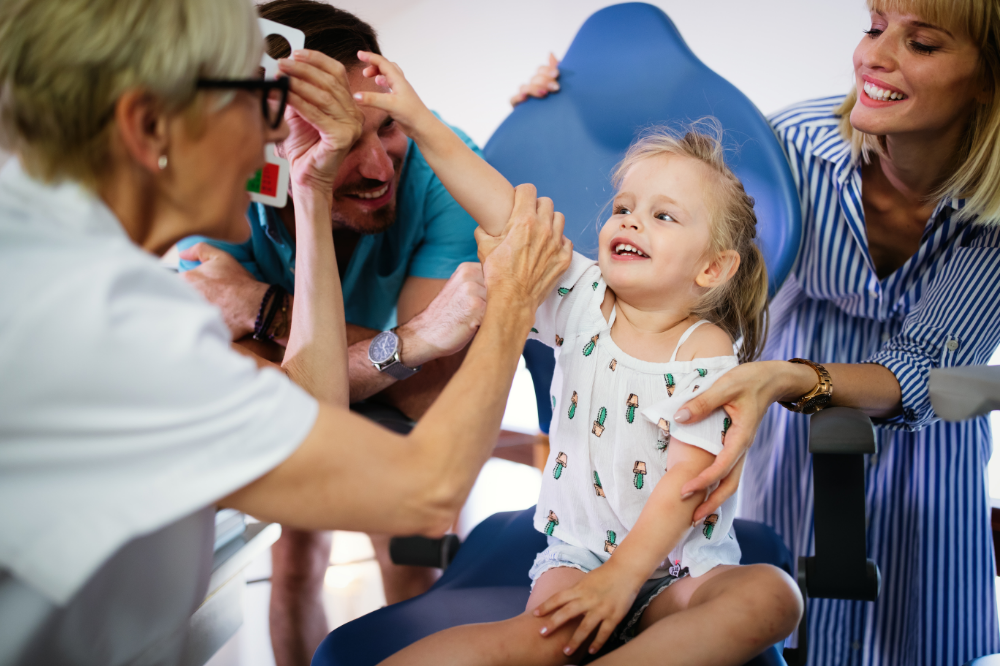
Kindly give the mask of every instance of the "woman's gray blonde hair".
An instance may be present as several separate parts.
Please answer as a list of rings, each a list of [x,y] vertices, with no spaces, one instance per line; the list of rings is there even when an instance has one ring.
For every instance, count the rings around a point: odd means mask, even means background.
[[[642,160],[664,155],[677,155],[699,160],[717,176],[716,182],[706,184],[712,211],[709,254],[716,256],[729,249],[740,254],[740,263],[734,276],[720,286],[710,289],[702,298],[692,315],[710,321],[725,330],[733,340],[741,340],[738,356],[741,363],[755,360],[763,350],[767,335],[768,275],[763,255],[756,243],[756,218],[753,199],[746,192],[741,182],[725,163],[721,124],[714,118],[703,118],[678,131],[658,126],[649,130],[632,144],[611,178],[616,189],[620,189],[628,170]]]
[[[253,5],[247,0],[3,0],[0,4],[0,146],[18,154],[27,172],[46,181],[68,179],[94,186],[109,162],[110,139],[116,101],[127,89],[145,90],[162,103],[166,112],[179,112],[195,102],[197,78],[241,79],[253,74],[263,51],[263,42]]]
[[[890,11],[920,16],[922,20],[968,35],[980,49],[982,73],[990,90],[989,102],[976,106],[959,151],[959,163],[951,175],[930,197],[934,201],[953,196],[966,199],[965,207],[955,216],[961,221],[978,217],[980,223],[1000,224],[1000,3],[994,0],[866,0],[870,11]],[[849,117],[858,99],[855,86],[835,112],[840,118],[839,128],[842,136],[851,143],[853,159],[868,162],[872,155],[885,156],[885,137],[865,133],[853,128]]]

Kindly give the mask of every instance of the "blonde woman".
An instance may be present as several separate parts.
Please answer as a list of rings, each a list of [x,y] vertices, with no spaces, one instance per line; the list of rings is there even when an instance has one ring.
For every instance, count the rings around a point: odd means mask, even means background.
[[[490,304],[462,367],[407,440],[347,412],[346,349],[343,308],[331,232],[330,180],[362,126],[341,64],[306,50],[280,63],[291,82],[285,91],[254,77],[264,45],[251,4],[243,0],[128,2],[117,0],[8,0],[0,4],[0,128],[5,146],[15,154],[0,177],[0,457],[0,663],[103,664],[171,661],[170,643],[205,590],[170,587],[187,573],[175,560],[142,559],[138,579],[156,583],[176,612],[171,622],[151,622],[165,610],[154,598],[104,607],[108,614],[74,613],[94,574],[124,545],[218,504],[297,528],[440,534],[450,526],[495,442],[509,386],[537,307],[569,262],[570,247],[562,238],[562,218],[530,188],[521,188],[504,240],[483,265]],[[264,145],[289,133],[282,116],[286,91],[293,134],[283,147],[291,162],[297,237],[296,301],[284,363],[279,371],[234,352],[220,312],[155,260],[178,240],[194,233],[235,241],[245,234],[246,179],[261,165]]]
[[[1000,3],[994,0],[868,0],[872,23],[853,54],[855,85],[847,96],[808,101],[770,119],[785,147],[800,194],[804,221],[802,248],[791,275],[770,306],[770,338],[760,361],[739,366],[686,406],[693,424],[723,406],[734,422],[715,464],[682,490],[689,494],[722,482],[693,518],[705,518],[734,493],[743,470],[743,514],[774,527],[797,556],[811,554],[813,541],[808,418],[798,412],[824,403],[859,408],[874,418],[880,452],[866,462],[869,555],[882,571],[882,593],[877,603],[809,599],[809,655],[811,664],[961,664],[980,655],[1000,652],[994,583],[995,571],[985,470],[993,446],[988,418],[956,424],[942,423],[932,411],[927,388],[931,368],[986,363],[1000,342]],[[551,62],[511,102],[547,95],[558,73]],[[832,382],[832,394],[819,378],[825,371]]]

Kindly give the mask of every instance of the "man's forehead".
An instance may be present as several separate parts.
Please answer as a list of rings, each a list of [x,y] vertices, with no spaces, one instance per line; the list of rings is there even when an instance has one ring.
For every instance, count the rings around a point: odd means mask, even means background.
[[[374,78],[363,77],[363,67],[359,65],[348,70],[348,79],[351,93],[360,92],[367,92],[388,93],[392,91],[388,87],[376,85]],[[376,128],[381,126],[389,114],[382,110],[361,105],[361,109],[365,117],[365,125],[374,124]]]

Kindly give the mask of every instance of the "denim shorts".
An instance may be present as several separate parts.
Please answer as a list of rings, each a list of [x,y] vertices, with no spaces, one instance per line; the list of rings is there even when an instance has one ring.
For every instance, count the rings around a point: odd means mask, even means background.
[[[681,571],[679,576],[666,575],[660,578],[651,578],[642,585],[634,602],[605,645],[597,655],[589,655],[580,663],[584,664],[613,650],[635,637],[641,616],[653,600],[657,596],[674,582],[689,575],[686,568]],[[586,548],[571,545],[549,535],[547,548],[538,554],[529,572],[533,587],[535,582],[544,572],[557,567],[574,568],[586,573],[599,567],[603,562],[596,554]]]

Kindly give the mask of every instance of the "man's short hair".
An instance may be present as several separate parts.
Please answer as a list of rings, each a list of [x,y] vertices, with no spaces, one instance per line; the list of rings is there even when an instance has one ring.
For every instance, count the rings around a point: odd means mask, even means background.
[[[360,64],[356,53],[361,50],[381,54],[375,30],[367,23],[348,12],[315,0],[272,0],[259,6],[258,10],[261,17],[302,31],[305,36],[305,48],[321,52],[340,62],[349,69]],[[267,42],[267,52],[274,58],[289,57],[290,49],[285,40],[269,35]]]

